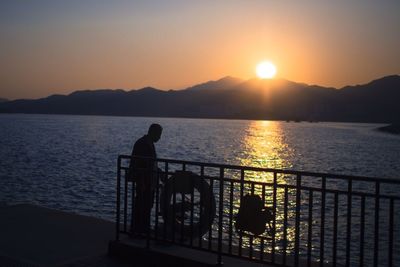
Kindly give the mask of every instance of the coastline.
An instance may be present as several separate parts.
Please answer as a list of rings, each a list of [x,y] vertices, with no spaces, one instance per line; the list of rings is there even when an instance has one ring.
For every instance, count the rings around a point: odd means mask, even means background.
[[[400,135],[400,123],[394,123],[392,124],[377,128],[378,131],[387,133],[396,135]]]
[[[314,124],[325,123],[364,124],[387,125],[391,122],[383,121],[374,121],[340,120],[320,120],[316,121],[308,120],[295,120],[297,119],[289,120],[285,119],[263,118],[242,118],[222,117],[200,116],[196,117],[192,116],[158,116],[148,115],[150,116],[142,115],[121,115],[99,114],[91,114],[59,113],[35,113],[13,112],[1,112],[0,110],[0,115],[28,115],[51,116],[65,116],[88,117],[99,117],[122,118],[140,118],[147,119],[151,118],[156,119],[170,119],[207,120],[212,120],[219,121],[223,120],[232,121],[263,121],[280,122],[296,124],[301,123]]]

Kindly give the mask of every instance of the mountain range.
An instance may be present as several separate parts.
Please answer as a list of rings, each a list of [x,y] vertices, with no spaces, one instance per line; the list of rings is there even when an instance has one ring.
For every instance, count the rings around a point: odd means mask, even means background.
[[[222,118],[229,119],[301,120],[316,121],[387,122],[395,122],[400,121],[400,75],[390,75],[362,85],[348,86],[339,89],[293,82],[282,79],[263,80],[259,79],[243,80],[229,76],[221,79],[200,84],[181,90],[171,90],[167,91],[149,87],[127,91],[120,89],[113,90],[109,89],[76,91],[68,95],[52,95],[48,97],[34,100],[23,99],[4,102],[0,102],[0,113],[7,113],[74,114],[87,115],[143,116],[162,117]]]

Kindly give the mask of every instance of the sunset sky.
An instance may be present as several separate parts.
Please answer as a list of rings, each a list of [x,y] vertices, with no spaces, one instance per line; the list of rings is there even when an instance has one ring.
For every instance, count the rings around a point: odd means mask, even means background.
[[[38,98],[58,93],[64,94],[83,89],[112,88],[134,89],[146,86],[152,86],[162,89],[180,89],[198,83],[221,78],[228,75],[246,79],[255,77],[255,67],[261,61],[268,60],[274,63],[278,70],[277,76],[289,80],[339,88],[345,85],[363,83],[387,75],[400,74],[400,1],[269,1],[265,0],[255,1],[216,0],[210,1],[165,1],[101,1],[67,0],[27,1],[1,0],[0,5],[0,96],[11,99],[22,98]]]

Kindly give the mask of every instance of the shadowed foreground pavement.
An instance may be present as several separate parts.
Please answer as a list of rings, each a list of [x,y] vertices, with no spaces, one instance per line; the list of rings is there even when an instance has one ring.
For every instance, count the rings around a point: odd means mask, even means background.
[[[163,266],[216,266],[216,254],[153,241],[151,243],[151,249],[146,249],[145,239],[131,239],[126,237],[120,241],[111,241],[109,251],[115,258],[107,256],[109,241],[115,239],[115,224],[110,222],[99,219],[27,204],[21,204],[12,206],[0,205],[0,267],[36,267],[40,266],[81,267],[92,267]],[[270,265],[256,263],[245,260],[228,257],[223,257],[224,266],[232,266],[266,267]]]
[[[107,254],[108,242],[115,237],[115,224],[110,222],[95,218],[73,214],[37,206],[26,204],[10,206],[4,205],[0,206],[0,267],[17,266],[96,266],[104,267],[108,266],[112,267],[117,266],[132,266],[132,264],[128,264],[109,258]]]

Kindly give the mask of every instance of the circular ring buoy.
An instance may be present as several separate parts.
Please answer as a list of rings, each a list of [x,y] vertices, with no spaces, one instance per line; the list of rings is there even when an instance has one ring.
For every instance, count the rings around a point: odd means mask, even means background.
[[[175,223],[175,232],[179,233],[183,232],[183,236],[190,237],[190,233],[194,239],[207,233],[214,220],[216,211],[216,203],[212,188],[205,180],[205,179],[189,171],[176,171],[166,182],[160,196],[160,211],[165,223],[167,224],[169,229],[171,230]],[[195,222],[189,215],[187,219],[184,214],[191,211],[196,206],[194,214],[199,219]],[[191,194],[195,192],[196,189],[199,195],[194,197],[194,203],[191,203]],[[177,200],[177,196],[181,195],[181,202],[175,202],[175,208],[173,202],[173,195]],[[189,195],[189,199],[184,196]],[[191,225],[192,219],[194,224]]]

